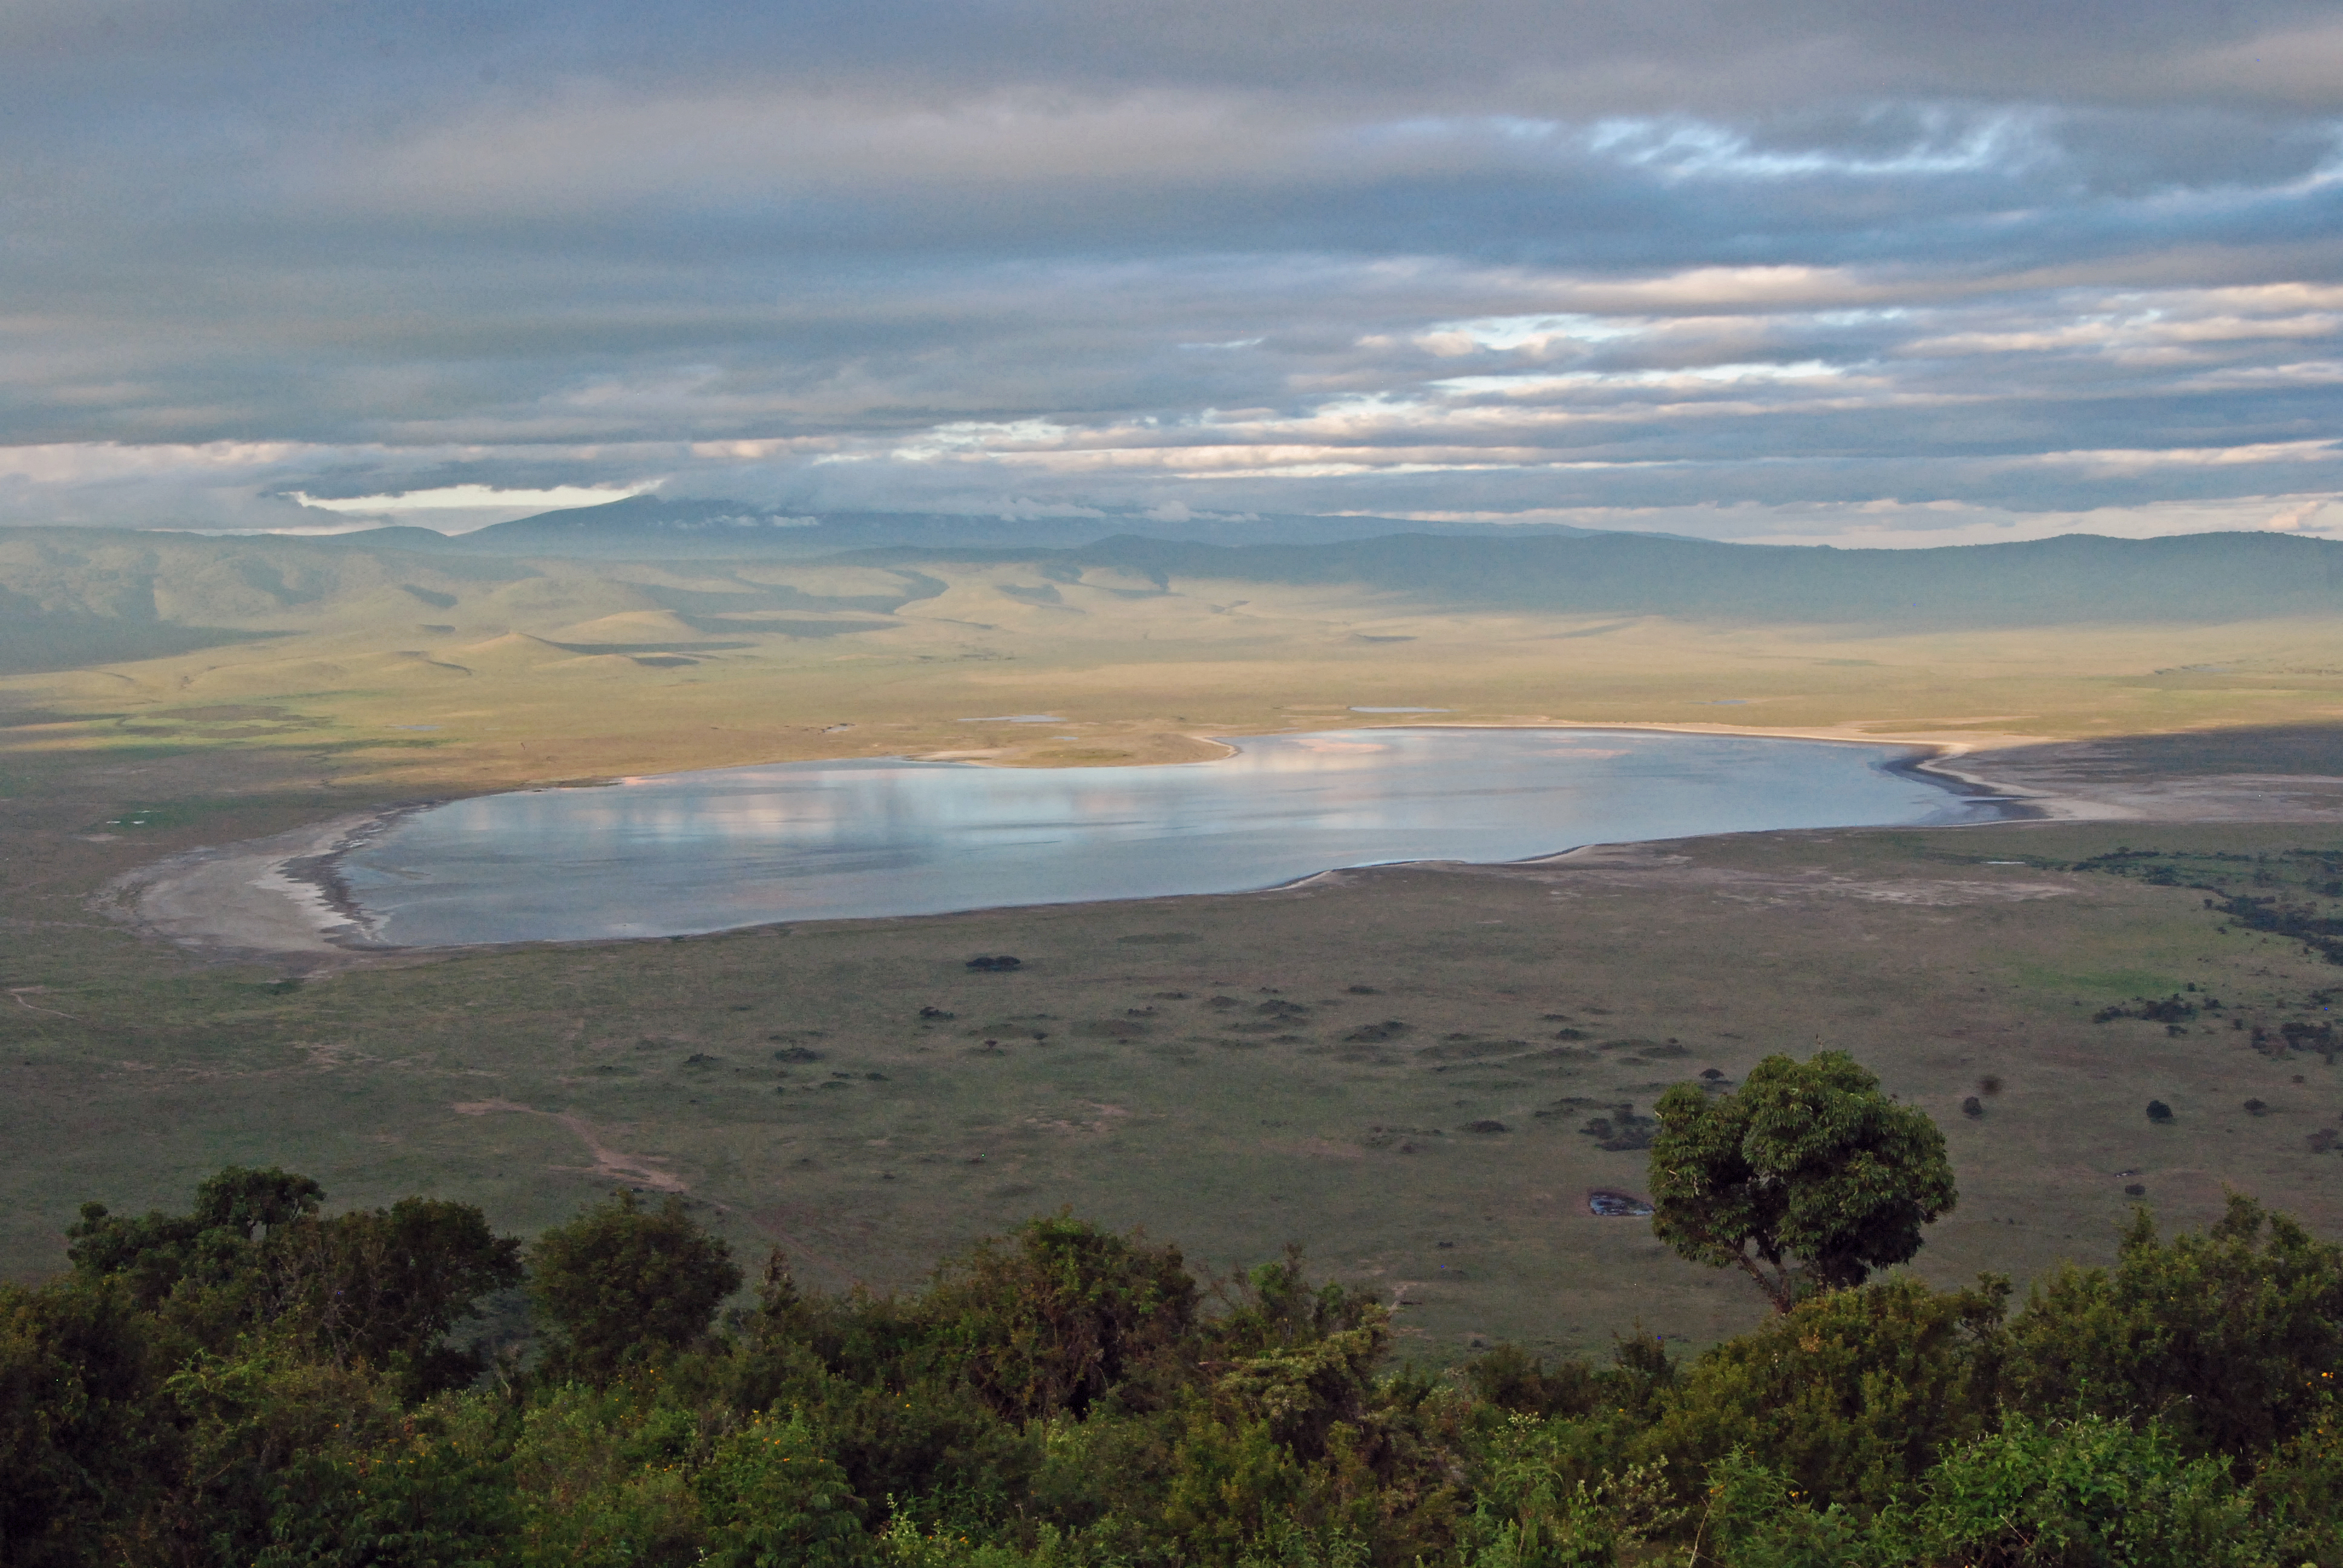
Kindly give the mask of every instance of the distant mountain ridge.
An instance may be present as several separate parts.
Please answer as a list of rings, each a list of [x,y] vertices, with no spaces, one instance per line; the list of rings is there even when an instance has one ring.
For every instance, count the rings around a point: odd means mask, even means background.
[[[854,558],[877,564],[1018,559],[1126,568],[1164,576],[1302,584],[1353,583],[1455,606],[1826,624],[1900,624],[1918,628],[2162,619],[2196,622],[2336,613],[2343,605],[2343,544],[2298,536],[2232,532],[2132,540],[2083,533],[2035,541],[1904,549],[1755,545],[1544,524],[1426,523],[1386,518],[1281,515],[1247,518],[1003,517],[936,513],[826,512],[814,517],[729,500],[639,498],[537,515],[447,539],[397,528],[401,546],[474,556],[549,556],[585,560]]]
[[[607,504],[538,514],[448,538],[446,548],[503,554],[552,553],[573,558],[686,558],[751,555],[801,558],[854,549],[898,548],[1061,548],[1088,545],[1104,537],[1138,531],[1172,542],[1238,544],[1267,539],[1292,546],[1332,543],[1407,531],[1469,538],[1530,529],[1549,537],[1580,537],[1596,531],[1556,524],[1424,523],[1390,518],[1282,514],[1239,517],[1197,515],[1182,518],[1135,513],[1070,516],[1004,516],[981,514],[793,510],[721,499],[665,498],[646,494]]]
[[[2077,534],[2041,540],[1904,550],[1743,545],[1670,537],[1587,531],[1574,537],[1451,538],[1408,533],[1313,546],[1220,546],[1125,535],[1061,552],[887,549],[846,558],[890,566],[974,558],[1122,568],[1165,582],[1181,578],[1289,584],[1359,584],[1444,605],[1778,623],[1899,625],[1915,629],[2157,620],[2197,622],[2334,614],[2343,609],[2343,543],[2278,534],[2226,532],[2136,540]]]

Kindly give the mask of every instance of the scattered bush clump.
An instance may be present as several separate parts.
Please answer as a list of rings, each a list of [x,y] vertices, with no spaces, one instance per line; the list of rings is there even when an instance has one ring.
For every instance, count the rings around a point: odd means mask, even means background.
[[[1595,1139],[1598,1147],[1609,1151],[1632,1151],[1649,1149],[1659,1126],[1656,1119],[1636,1115],[1631,1103],[1620,1103],[1604,1114],[1594,1117],[1581,1128],[1582,1134]]]
[[[2199,1007],[2176,993],[2166,999],[2156,1000],[2137,998],[2130,1003],[2107,1007],[2093,1015],[2093,1021],[2102,1023],[2126,1018],[2144,1020],[2173,1025],[2192,1020],[2199,1016]],[[2206,1005],[2217,1008],[2217,1002]]]
[[[2318,1053],[2330,1065],[2343,1050],[2343,1039],[2339,1039],[2331,1021],[2310,1022],[2306,1020],[2289,1020],[2280,1025],[2278,1032],[2287,1049]]]

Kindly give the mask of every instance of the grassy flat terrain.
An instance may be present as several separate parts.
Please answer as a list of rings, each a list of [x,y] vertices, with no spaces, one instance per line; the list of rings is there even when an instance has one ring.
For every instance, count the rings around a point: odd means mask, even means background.
[[[2313,1050],[2257,1049],[2250,1029],[2319,1019],[2337,970],[2287,941],[2233,932],[2193,890],[2000,861],[2069,861],[2144,838],[2136,825],[2026,825],[1956,831],[1761,835],[1613,851],[1536,866],[1357,872],[1282,893],[761,930],[705,939],[484,952],[356,967],[295,983],[269,966],[200,964],[116,929],[65,895],[92,869],[57,867],[54,898],[11,874],[9,1007],[0,1010],[7,1266],[23,1274],[56,1266],[58,1231],[85,1197],[128,1207],[176,1201],[197,1174],[226,1161],[288,1162],[352,1203],[420,1191],[481,1201],[502,1226],[533,1230],[617,1182],[683,1190],[743,1246],[783,1245],[811,1280],[901,1282],[943,1249],[1059,1204],[1179,1240],[1214,1265],[1256,1261],[1299,1239],[1326,1265],[1388,1286],[1427,1356],[1450,1355],[1482,1335],[1586,1345],[1637,1322],[1702,1342],[1747,1324],[1761,1304],[1744,1282],[1676,1262],[1635,1221],[1591,1216],[1590,1187],[1641,1187],[1642,1153],[1606,1149],[1667,1083],[1711,1068],[1735,1080],[1766,1051],[1846,1048],[1946,1127],[1965,1196],[1922,1260],[1937,1279],[2107,1255],[2134,1183],[2175,1223],[2206,1220],[2233,1182],[2331,1232],[2343,1221],[2335,1161],[2306,1141],[2343,1118],[2334,1068]],[[2154,845],[2249,853],[2343,839],[2290,829],[2153,828]],[[2096,1013],[2194,984],[2224,1008],[2181,1025]],[[966,958],[1008,951],[1024,961],[1015,973],[970,972]],[[1987,1077],[2004,1085],[1972,1120],[1959,1107]],[[2145,1120],[2151,1097],[2176,1109],[2168,1126]]]
[[[1594,1219],[1587,1190],[1641,1185],[1634,1122],[1667,1082],[1711,1069],[1734,1081],[1766,1051],[1846,1048],[1947,1127],[1966,1196],[1922,1261],[1940,1279],[2106,1254],[2134,1185],[2176,1223],[2209,1217],[2227,1181],[2337,1231],[2337,1155],[2306,1141],[2343,1118],[2328,1060],[2267,1040],[2320,1018],[2338,970],[2290,941],[2237,933],[2188,887],[2053,869],[2120,846],[2255,854],[2343,844],[2322,779],[2342,772],[2343,643],[2333,618],[1910,630],[1435,607],[1385,588],[1037,572],[1026,562],[655,567],[223,554],[199,540],[171,568],[193,623],[236,635],[165,657],[0,678],[0,1270],[52,1270],[75,1203],[176,1204],[197,1176],[228,1160],[296,1165],[354,1204],[422,1191],[482,1201],[500,1226],[534,1230],[617,1182],[680,1189],[746,1247],[779,1242],[815,1281],[901,1282],[943,1249],[1059,1204],[1178,1240],[1217,1266],[1260,1260],[1297,1238],[1326,1264],[1389,1287],[1426,1354],[1450,1355],[1482,1335],[1588,1345],[1635,1322],[1702,1341],[1749,1323],[1760,1305],[1745,1282],[1676,1263],[1635,1221]],[[1436,707],[1441,722],[1657,722],[2012,745],[1987,770],[2055,789],[2107,786],[2269,826],[2126,822],[1720,839],[1519,868],[1387,869],[1268,894],[756,930],[710,938],[327,965],[208,961],[140,937],[91,906],[107,880],[170,851],[247,839],[392,802],[558,779],[797,758],[917,752],[1046,766],[1207,757],[1210,735],[1368,724],[1354,707]],[[2095,1014],[2195,984],[2225,1004],[2183,1023]],[[2233,775],[2294,775],[2298,784],[2220,794]],[[1014,974],[969,972],[970,955],[1021,956]],[[103,598],[89,566],[53,596]]]

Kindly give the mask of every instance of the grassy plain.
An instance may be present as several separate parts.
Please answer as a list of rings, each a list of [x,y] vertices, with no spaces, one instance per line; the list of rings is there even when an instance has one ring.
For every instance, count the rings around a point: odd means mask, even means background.
[[[1329,1268],[1386,1284],[1433,1359],[1489,1336],[1587,1345],[1636,1322],[1701,1342],[1745,1325],[1760,1305],[1743,1282],[1677,1263],[1634,1221],[1594,1219],[1588,1189],[1640,1186],[1642,1154],[1604,1149],[1581,1129],[1707,1067],[1735,1078],[1767,1050],[1847,1048],[1946,1126],[1965,1196],[1922,1260],[1936,1279],[2107,1255],[2135,1181],[2174,1223],[2203,1221],[2232,1181],[2332,1232],[2343,1224],[2337,1159],[2305,1140],[2343,1120],[2335,1069],[2314,1054],[2271,1058],[2223,1020],[2318,1019],[2336,970],[2276,940],[2229,933],[2191,890],[1987,860],[2067,860],[2144,838],[2136,825],[2038,825],[1953,831],[1765,835],[1685,842],[1523,867],[1353,872],[1281,893],[770,929],[687,940],[483,951],[289,978],[266,965],[201,963],[55,904],[39,927],[12,912],[13,1005],[0,1012],[5,1256],[15,1272],[55,1266],[58,1230],[84,1197],[129,1206],[176,1201],[196,1174],[226,1161],[282,1161],[318,1175],[343,1202],[427,1191],[480,1201],[503,1226],[533,1230],[616,1182],[679,1189],[745,1248],[779,1243],[822,1283],[905,1282],[943,1249],[1058,1204],[1176,1239],[1216,1266],[1258,1260],[1299,1239]],[[2095,1012],[2194,983],[2220,997],[2223,1018],[2184,1029]],[[2251,851],[2343,838],[2286,828],[2156,828],[2155,844]],[[1008,951],[1025,960],[1014,974],[970,973],[967,956]],[[2006,1086],[1973,1121],[1958,1106],[1988,1076]],[[2149,1098],[2173,1105],[2176,1121],[2150,1126]]]
[[[1921,1263],[1936,1279],[2107,1255],[2134,1183],[2176,1224],[2207,1218],[2228,1181],[2333,1232],[2343,1228],[2343,1168],[2305,1139],[2343,1120],[2334,1068],[2315,1054],[2274,1058],[2221,1022],[2090,1021],[2105,1007],[2197,984],[2267,1025],[2318,1017],[2336,970],[2284,941],[2231,933],[2191,890],[2042,868],[2127,844],[2253,853],[2343,844],[2333,824],[2039,823],[1956,831],[1765,835],[1689,842],[1515,868],[1384,869],[1269,894],[773,929],[686,940],[478,951],[311,968],[192,955],[141,938],[91,906],[108,879],[172,849],[244,839],[389,802],[558,779],[805,757],[919,752],[1037,766],[1201,758],[1212,735],[1366,724],[1354,707],[1436,707],[1441,722],[1655,722],[2051,747],[2009,759],[2075,780],[2343,773],[2343,641],[2330,620],[1903,634],[1442,609],[1351,588],[1048,580],[1018,565],[921,566],[920,589],[835,568],[759,568],[767,598],[726,611],[739,577],[538,564],[525,579],[339,582],[235,622],[267,639],[0,681],[0,1268],[51,1270],[75,1203],[169,1204],[221,1161],[280,1161],[313,1172],[345,1203],[422,1191],[481,1201],[500,1226],[530,1231],[618,1181],[679,1190],[745,1248],[779,1243],[815,1281],[899,1282],[969,1238],[1058,1205],[1178,1240],[1215,1266],[1257,1261],[1298,1239],[1327,1267],[1389,1287],[1423,1355],[1445,1358],[1486,1335],[1584,1346],[1637,1322],[1699,1342],[1746,1326],[1760,1306],[1745,1282],[1675,1262],[1634,1221],[1594,1218],[1589,1187],[1639,1187],[1643,1157],[1580,1130],[1707,1067],[1735,1079],[1767,1050],[1847,1048],[1947,1128],[1965,1194]],[[1015,974],[970,973],[971,953],[1020,955]],[[2006,1086],[1973,1120],[1959,1106],[1988,1077]],[[1049,727],[970,720],[1047,711]]]

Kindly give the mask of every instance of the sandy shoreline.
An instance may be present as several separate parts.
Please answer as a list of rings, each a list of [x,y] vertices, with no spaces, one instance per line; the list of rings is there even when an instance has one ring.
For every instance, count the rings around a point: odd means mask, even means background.
[[[98,907],[146,931],[178,944],[226,956],[250,953],[281,957],[345,958],[367,950],[386,950],[333,873],[336,858],[375,837],[412,806],[380,812],[342,817],[268,838],[177,854],[116,878],[99,895]]]

